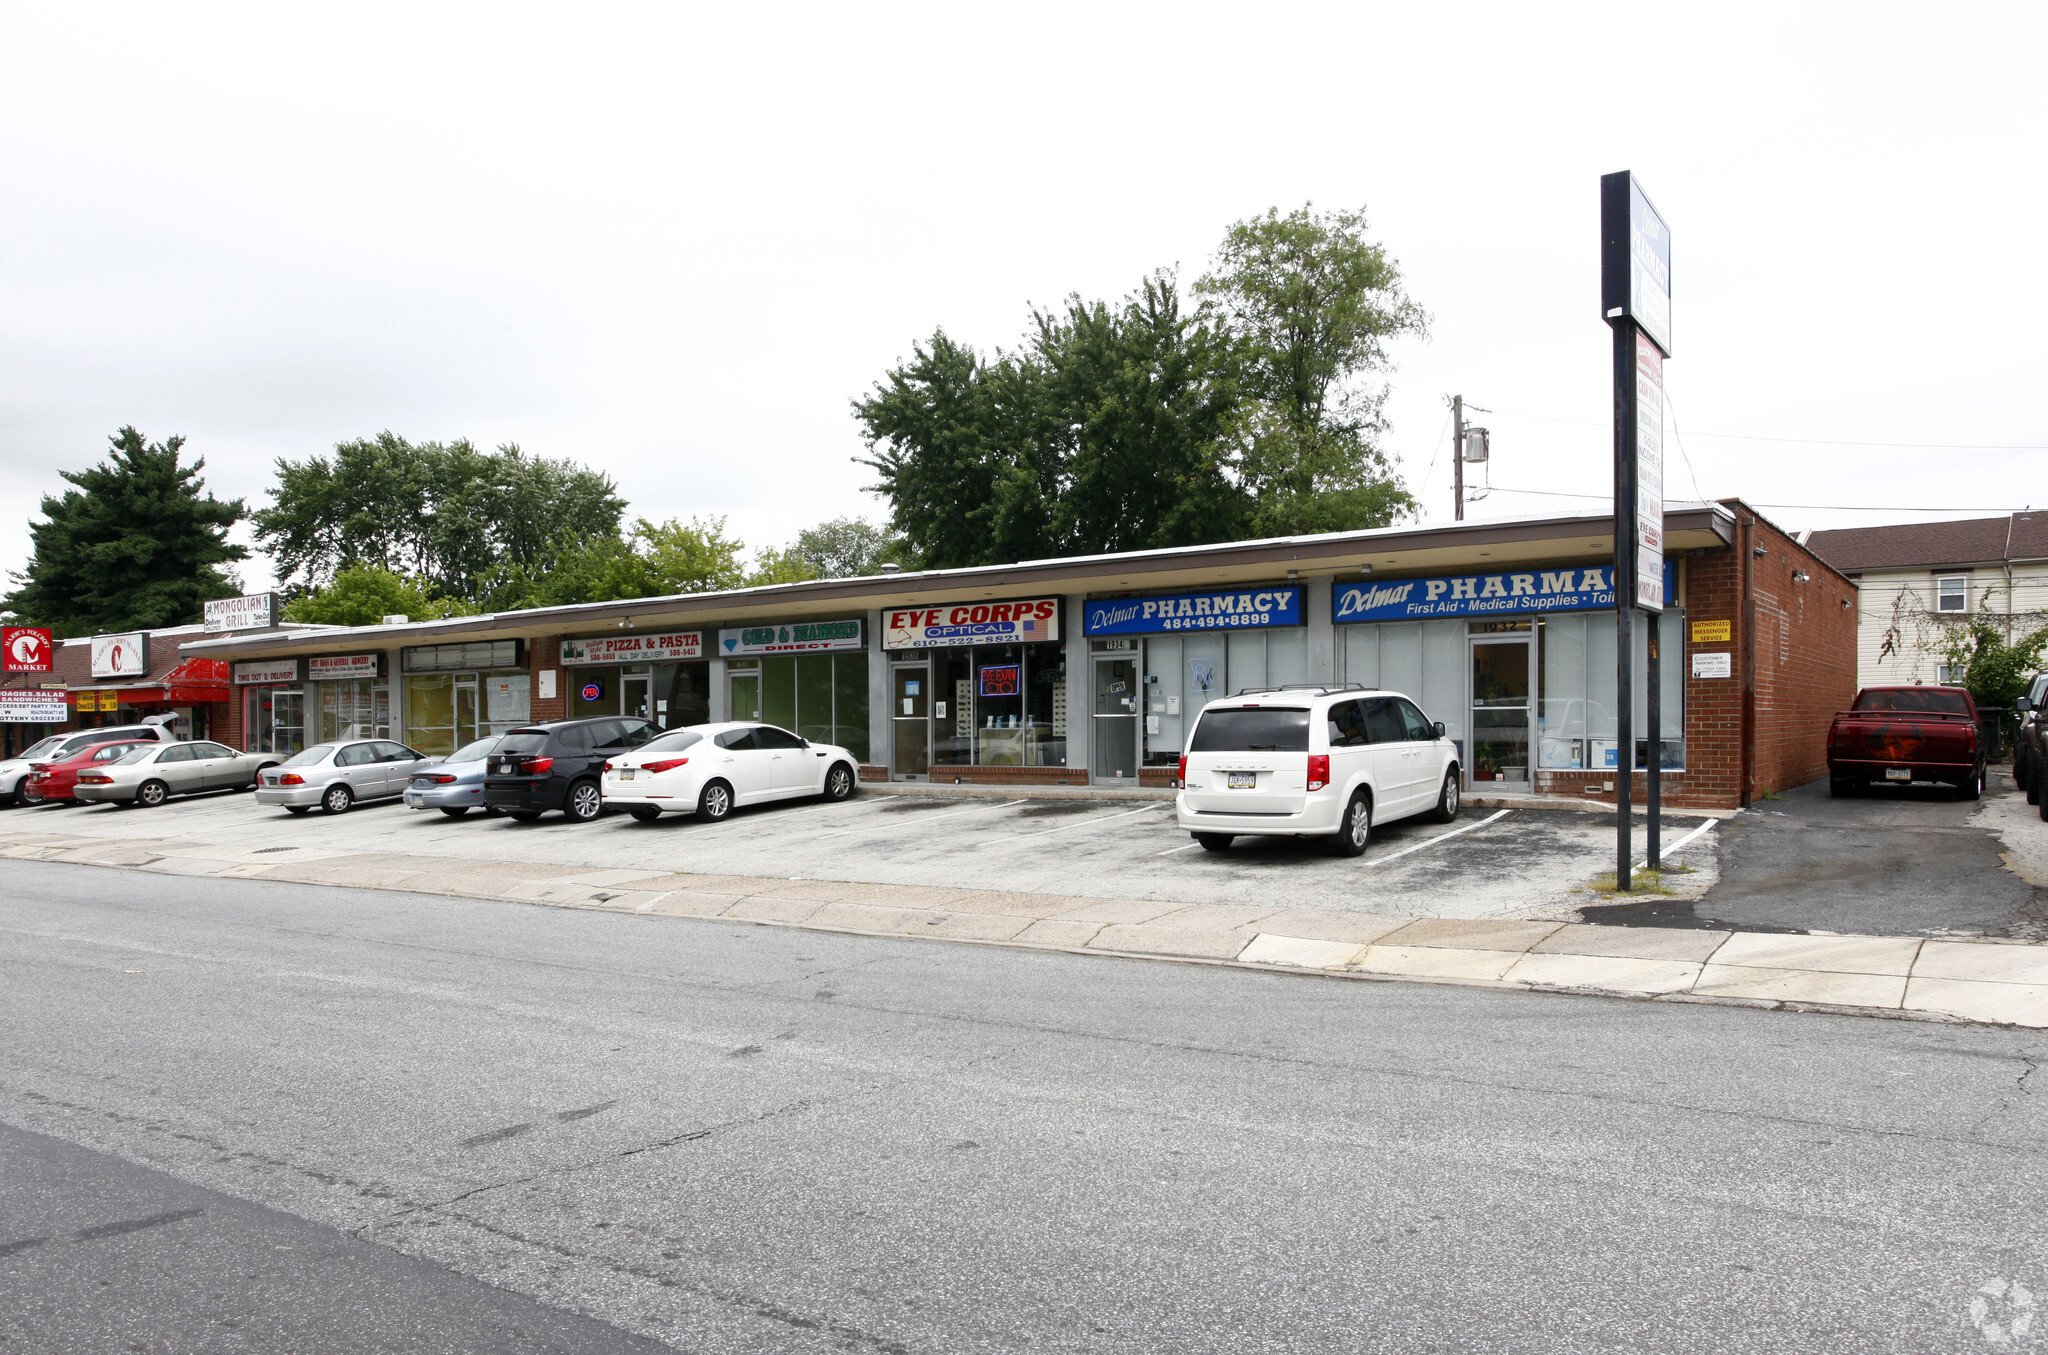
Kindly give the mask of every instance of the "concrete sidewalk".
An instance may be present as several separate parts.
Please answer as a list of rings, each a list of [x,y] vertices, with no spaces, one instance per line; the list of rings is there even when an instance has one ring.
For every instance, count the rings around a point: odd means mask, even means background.
[[[223,878],[254,878],[496,899],[542,905],[1055,949],[1071,952],[1241,965],[1304,973],[1463,984],[2048,1027],[2048,947],[2017,942],[1603,926],[1536,920],[1423,918],[1321,910],[1097,898],[959,888],[583,867],[290,846],[231,848],[166,839],[123,840],[45,833],[0,833],[0,857]]]

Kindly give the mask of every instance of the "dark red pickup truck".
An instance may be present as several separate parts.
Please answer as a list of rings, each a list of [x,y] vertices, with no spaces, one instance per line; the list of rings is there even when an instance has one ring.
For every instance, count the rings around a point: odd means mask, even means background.
[[[1836,715],[1829,730],[1827,754],[1832,795],[1854,795],[1871,783],[1931,782],[1952,785],[1960,798],[1979,799],[1985,780],[1985,754],[1979,735],[1977,710],[1968,691],[1958,686],[1869,687],[1859,693],[1851,710]]]

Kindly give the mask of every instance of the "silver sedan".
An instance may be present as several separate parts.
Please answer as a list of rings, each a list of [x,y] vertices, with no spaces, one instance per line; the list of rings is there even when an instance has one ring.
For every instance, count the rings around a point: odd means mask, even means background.
[[[415,810],[437,809],[451,817],[461,817],[472,808],[482,808],[486,816],[498,812],[483,805],[484,777],[488,757],[504,736],[492,735],[472,741],[429,770],[415,772],[403,793],[404,804]]]
[[[278,764],[278,755],[267,753],[239,753],[224,745],[206,741],[182,741],[138,747],[109,764],[91,767],[79,775],[73,791],[75,800],[91,803],[129,803],[145,807],[159,806],[171,795],[246,789],[254,783],[262,769]]]
[[[416,772],[443,761],[389,740],[351,740],[312,745],[259,775],[254,797],[259,804],[282,806],[293,814],[304,814],[317,805],[331,815],[345,812],[359,801],[399,795]]]

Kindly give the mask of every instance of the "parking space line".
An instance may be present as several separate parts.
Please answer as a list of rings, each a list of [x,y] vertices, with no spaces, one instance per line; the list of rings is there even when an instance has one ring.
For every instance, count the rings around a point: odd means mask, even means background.
[[[1715,820],[1709,819],[1677,841],[1660,847],[1659,862],[1692,841],[1704,834],[1715,825]],[[1646,863],[1642,860],[1634,863],[1633,869],[1643,869]]]
[[[1362,863],[1368,866],[1379,866],[1431,847],[1451,838],[1482,828],[1516,812],[1511,809],[1503,809],[1485,819],[1465,825],[1385,856]]]
[[[1200,846],[1200,842],[1196,841],[1164,852],[1154,854],[1154,859],[1190,850]]]
[[[919,824],[945,818],[956,817],[964,814],[1009,807],[1026,802],[1022,799],[992,805],[978,806],[971,809],[951,811],[918,819]],[[887,831],[899,825],[890,824],[872,828],[857,829],[825,834],[814,840],[821,841],[865,833]]]

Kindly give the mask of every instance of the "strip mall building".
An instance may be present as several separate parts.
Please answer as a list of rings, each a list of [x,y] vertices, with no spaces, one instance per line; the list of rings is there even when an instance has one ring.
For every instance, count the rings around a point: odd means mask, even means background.
[[[1407,692],[1458,741],[1469,787],[1611,799],[1616,753],[1611,519],[1571,516],[1411,527],[845,579],[343,630],[247,633],[184,640],[181,656],[225,663],[233,693],[212,732],[244,748],[282,751],[336,736],[394,737],[431,753],[533,720],[641,714],[665,726],[754,717],[855,751],[869,780],[1170,786],[1192,717],[1208,701],[1240,690],[1289,683],[1352,683]],[[1827,721],[1855,692],[1856,586],[1738,500],[1666,508],[1667,598],[1659,662],[1664,705],[1654,752],[1663,764],[1667,804],[1726,807],[1823,776]],[[1639,739],[1637,765],[1654,753]]]

